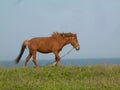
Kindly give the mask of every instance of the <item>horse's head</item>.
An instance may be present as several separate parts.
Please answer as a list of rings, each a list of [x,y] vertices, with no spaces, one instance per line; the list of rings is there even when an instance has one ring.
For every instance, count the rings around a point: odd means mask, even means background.
[[[77,38],[77,34],[73,34],[70,41],[71,45],[77,50],[81,49],[80,48],[80,46]]]
[[[77,34],[69,33],[71,32],[67,33],[61,33],[55,32],[51,35],[54,37],[55,37],[55,38],[60,36],[61,38],[61,35],[63,40],[64,38],[65,42],[66,40],[65,45],[70,43],[77,51],[78,49],[79,51],[80,47],[79,43],[77,39]]]
[[[79,43],[77,39],[77,34],[69,33],[61,33],[62,36],[65,37],[64,40],[65,38],[69,41],[66,41],[71,44],[77,51],[78,49],[79,51],[80,47]]]

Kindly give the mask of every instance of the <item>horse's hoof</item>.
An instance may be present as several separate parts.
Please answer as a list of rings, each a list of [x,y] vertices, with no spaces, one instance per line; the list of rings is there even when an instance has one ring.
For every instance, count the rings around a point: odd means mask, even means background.
[[[34,68],[38,68],[40,66],[36,65],[38,66],[34,66]]]
[[[57,64],[52,64],[52,68],[53,67],[57,66]]]

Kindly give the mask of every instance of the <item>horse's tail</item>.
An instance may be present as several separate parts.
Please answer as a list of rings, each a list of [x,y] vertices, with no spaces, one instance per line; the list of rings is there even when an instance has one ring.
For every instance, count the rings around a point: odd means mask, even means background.
[[[25,49],[28,44],[28,40],[25,40],[22,45],[20,52],[18,56],[15,60],[15,63],[18,64],[23,54]]]

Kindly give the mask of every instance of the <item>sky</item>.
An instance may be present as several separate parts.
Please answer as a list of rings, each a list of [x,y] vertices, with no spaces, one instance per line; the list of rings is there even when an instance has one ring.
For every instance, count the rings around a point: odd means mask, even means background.
[[[23,41],[27,39],[30,39],[34,37],[38,37],[49,36],[54,32],[70,32],[75,33],[77,34],[81,49],[78,51],[74,50],[68,55],[63,58],[120,58],[120,0],[0,0],[0,53],[0,60],[14,60],[17,56],[18,55]],[[45,54],[37,53],[37,59],[54,59],[54,55],[52,54]],[[66,45],[60,53],[60,57],[61,56],[63,55],[68,51],[73,47],[70,45]],[[22,59],[26,59],[25,58],[28,53],[28,49],[27,48],[22,58]]]

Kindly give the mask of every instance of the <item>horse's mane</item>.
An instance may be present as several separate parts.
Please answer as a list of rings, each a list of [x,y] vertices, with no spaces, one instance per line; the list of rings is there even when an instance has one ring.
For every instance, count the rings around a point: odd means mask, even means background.
[[[53,32],[51,36],[53,37],[58,36],[61,34],[58,32]]]
[[[52,37],[60,36],[65,37],[72,37],[74,34],[70,32],[66,33],[53,32],[52,35]]]

